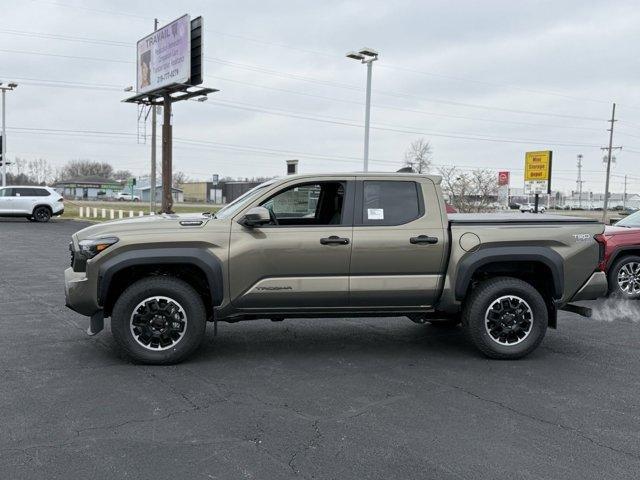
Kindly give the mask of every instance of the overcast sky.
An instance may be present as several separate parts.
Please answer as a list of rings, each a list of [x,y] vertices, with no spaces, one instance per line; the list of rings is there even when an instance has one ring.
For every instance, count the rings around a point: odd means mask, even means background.
[[[135,84],[135,43],[153,29],[154,16],[164,24],[186,13],[205,18],[205,84],[220,89],[206,103],[182,102],[174,105],[174,169],[203,180],[215,173],[225,176],[271,176],[284,174],[286,158],[299,158],[301,172],[354,171],[362,168],[365,67],[343,56],[349,50],[367,46],[380,50],[380,60],[374,64],[370,158],[372,170],[393,171],[401,166],[404,152],[412,141],[423,136],[433,144],[434,164],[511,170],[511,187],[521,187],[525,150],[554,150],[554,185],[566,191],[576,187],[576,154],[583,153],[585,190],[603,191],[604,179],[601,147],[607,144],[612,101],[619,103],[614,144],[625,146],[617,155],[611,190],[621,192],[624,174],[629,174],[629,192],[640,192],[640,105],[638,49],[640,42],[640,3],[636,1],[391,1],[209,1],[153,2],[111,0],[15,1],[0,0],[3,5],[0,29],[0,81],[16,80],[21,85],[7,96],[8,156],[48,159],[57,168],[70,159],[85,158],[108,161],[139,176],[148,172],[150,145],[137,143],[137,113],[135,105],[121,103],[124,87]]]

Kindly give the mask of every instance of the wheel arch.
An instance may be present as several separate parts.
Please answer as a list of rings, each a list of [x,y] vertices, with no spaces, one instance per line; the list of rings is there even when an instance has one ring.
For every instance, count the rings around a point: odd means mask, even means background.
[[[506,275],[527,280],[530,274],[540,272],[548,273],[551,278],[550,292],[554,298],[559,299],[564,295],[564,269],[562,257],[552,249],[545,247],[517,246],[510,247],[501,246],[481,249],[467,255],[459,261],[456,272],[455,293],[456,300],[460,301],[464,299],[473,281],[480,274],[484,273],[491,276]],[[534,270],[526,270],[530,267]]]
[[[97,294],[98,304],[102,306],[106,316],[110,316],[114,304],[118,297],[129,285],[142,278],[155,275],[167,275],[176,277],[185,281],[201,294],[208,312],[222,303],[224,286],[223,281],[222,264],[219,258],[204,248],[190,247],[169,247],[144,250],[131,250],[118,254],[104,262],[99,268]]]
[[[638,245],[621,246],[614,249],[614,251],[608,260],[606,268],[608,274],[610,269],[612,268],[614,264],[624,257],[633,255],[640,256],[640,244],[636,244]]]
[[[48,209],[52,215],[53,209],[50,204],[44,203],[38,203],[33,207],[31,212],[31,216],[33,216],[37,208],[44,207]]]

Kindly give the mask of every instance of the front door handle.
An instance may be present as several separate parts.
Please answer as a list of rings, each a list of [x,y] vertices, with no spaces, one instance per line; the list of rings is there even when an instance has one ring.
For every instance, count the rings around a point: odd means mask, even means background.
[[[341,245],[345,245],[349,244],[349,239],[347,238],[339,237],[334,235],[326,238],[321,238],[319,242],[323,245],[329,245],[334,244]]]
[[[438,242],[438,238],[425,235],[418,235],[420,236],[412,237],[410,239],[410,243],[413,244],[435,244]]]

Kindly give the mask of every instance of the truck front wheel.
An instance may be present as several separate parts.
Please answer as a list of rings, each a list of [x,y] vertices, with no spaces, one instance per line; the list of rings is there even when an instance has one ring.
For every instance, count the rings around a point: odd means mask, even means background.
[[[142,279],[129,286],[117,300],[112,311],[111,324],[112,333],[117,343],[130,357],[139,362],[150,364],[173,364],[181,361],[193,353],[200,345],[204,337],[206,326],[206,313],[204,305],[198,293],[187,283],[177,278],[161,276],[155,276]]]
[[[475,288],[468,297],[463,310],[463,324],[471,341],[482,353],[491,358],[502,359],[515,359],[523,357],[534,351],[544,338],[548,322],[548,311],[543,297],[533,286],[519,279],[508,277],[499,277],[484,281]]]

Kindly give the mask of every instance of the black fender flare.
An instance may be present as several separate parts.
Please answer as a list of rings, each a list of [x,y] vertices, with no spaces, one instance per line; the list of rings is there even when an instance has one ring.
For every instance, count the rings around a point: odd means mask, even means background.
[[[459,261],[457,266],[455,287],[454,291],[456,300],[461,301],[465,296],[474,273],[482,266],[495,262],[510,262],[515,263],[524,261],[541,263],[548,267],[551,273],[551,291],[555,299],[561,299],[564,293],[564,261],[560,254],[548,247],[534,246],[497,246],[493,247],[482,248],[475,252],[468,254]]]
[[[134,266],[169,264],[181,264],[192,265],[203,271],[206,276],[213,305],[217,306],[221,304],[224,296],[224,288],[222,268],[222,263],[219,258],[205,248],[191,247],[162,247],[156,248],[126,251],[115,255],[107,260],[99,267],[98,276],[98,304],[103,305],[109,291],[110,286],[115,274],[126,268]]]

